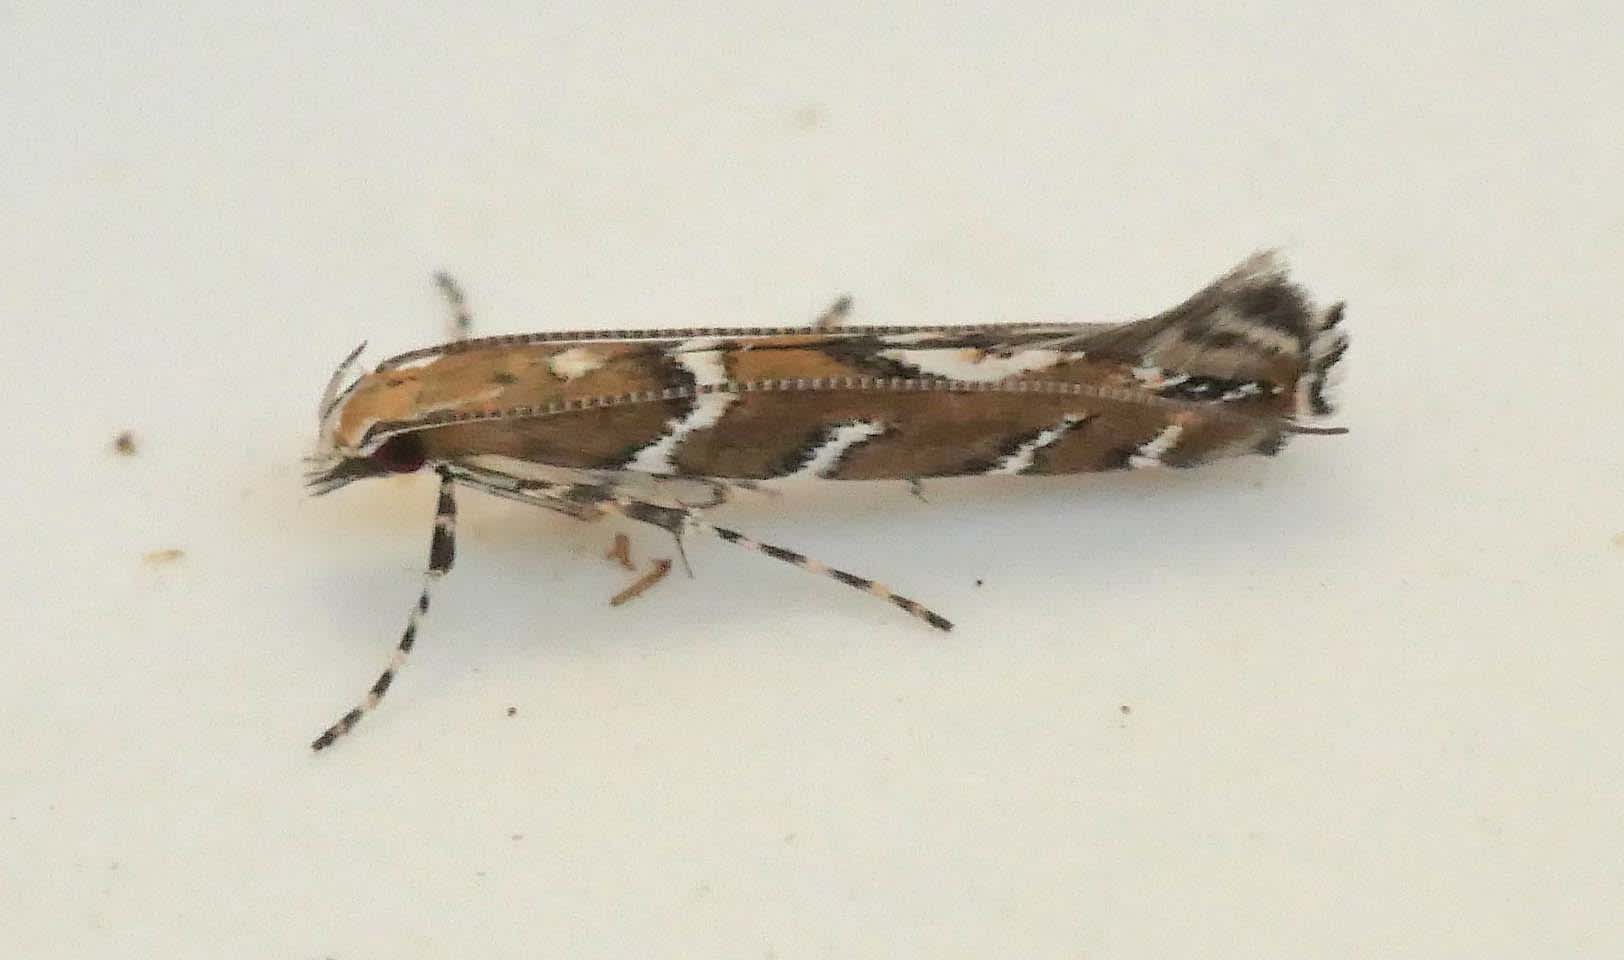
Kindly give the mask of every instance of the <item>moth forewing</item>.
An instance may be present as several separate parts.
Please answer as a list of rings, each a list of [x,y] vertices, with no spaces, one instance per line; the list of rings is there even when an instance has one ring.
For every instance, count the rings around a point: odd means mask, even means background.
[[[1328,412],[1326,376],[1347,350],[1340,306],[1316,308],[1273,256],[1262,253],[1163,314],[1119,324],[1022,324],[922,327],[833,326],[572,331],[462,340],[393,357],[340,392],[344,363],[323,396],[321,440],[311,483],[321,493],[364,477],[433,467],[441,473],[444,498],[457,484],[585,520],[611,513],[660,527],[678,538],[699,531],[868,591],[944,630],[946,619],[872,581],[702,520],[698,511],[723,502],[731,488],[775,479],[897,480],[994,474],[1058,474],[1147,467],[1188,467],[1236,454],[1276,454],[1290,433],[1336,432],[1303,422]],[[452,300],[462,328],[467,308],[459,290]],[[450,529],[443,510],[436,527]]]

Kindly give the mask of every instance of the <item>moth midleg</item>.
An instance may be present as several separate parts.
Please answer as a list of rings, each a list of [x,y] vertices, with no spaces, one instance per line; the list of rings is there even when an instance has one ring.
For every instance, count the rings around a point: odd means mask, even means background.
[[[701,519],[695,509],[683,506],[665,506],[623,493],[609,483],[535,484],[518,490],[512,477],[460,464],[453,469],[458,481],[494,495],[588,520],[608,511],[664,529],[676,538],[680,554],[686,531],[701,532],[835,580],[886,601],[941,630],[952,630],[952,622],[913,600],[900,595],[881,583],[841,570],[782,547],[757,541],[735,530],[716,526]]]
[[[666,486],[675,491],[683,483],[697,484],[704,487],[710,494],[710,498],[702,502],[693,502],[685,500],[674,492],[670,495],[673,500],[686,507],[697,510],[710,509],[729,502],[732,490],[742,490],[772,498],[780,497],[781,493],[754,480],[746,479],[723,479],[669,475],[653,475],[656,490],[664,494]]]
[[[441,271],[434,274],[434,281],[446,300],[452,316],[452,326],[451,335],[453,340],[463,340],[468,338],[472,329],[472,319],[463,290],[454,278],[447,272]]]
[[[762,553],[767,556],[829,578],[886,601],[936,628],[947,631],[953,626],[950,621],[913,600],[898,594],[879,582],[838,569],[789,549],[755,540],[735,530],[714,525],[700,519],[696,511],[686,508],[665,506],[617,494],[601,486],[583,484],[564,492],[564,496],[588,501],[632,519],[661,527],[676,536],[680,547],[683,534],[690,531],[706,533],[723,541]]]
[[[594,522],[606,515],[602,505],[579,498],[572,499],[564,496],[567,485],[548,481],[519,479],[464,464],[446,468],[456,481],[483,492],[524,504],[557,512],[583,522]],[[646,591],[667,574],[670,561],[657,559],[651,562],[653,572],[645,574],[611,599],[611,605],[619,605]],[[636,566],[631,556],[631,543],[627,533],[615,533],[605,558],[616,562],[626,570],[635,572]]]
[[[407,623],[386,667],[361,701],[311,743],[312,750],[320,751],[348,732],[381,701],[413,648],[420,622],[429,610],[431,587],[452,568],[455,558],[456,507],[453,488],[454,480],[449,471],[442,470],[428,561],[419,595],[409,613]]]

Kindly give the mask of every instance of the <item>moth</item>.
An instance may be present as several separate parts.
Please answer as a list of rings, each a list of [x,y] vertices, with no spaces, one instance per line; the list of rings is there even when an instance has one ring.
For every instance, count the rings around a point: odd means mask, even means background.
[[[783,478],[904,481],[989,474],[1062,474],[1151,467],[1186,468],[1233,455],[1278,453],[1289,435],[1345,432],[1311,422],[1330,411],[1326,378],[1347,350],[1342,304],[1316,307],[1272,252],[1251,257],[1180,305],[1149,318],[1119,323],[1018,323],[942,326],[854,326],[843,323],[848,300],[807,326],[550,332],[469,339],[466,301],[447,277],[439,278],[457,315],[459,339],[392,357],[344,385],[362,346],[338,365],[320,399],[318,447],[308,479],[313,494],[327,494],[360,479],[429,469],[441,480],[422,588],[387,666],[363,699],[312,743],[320,751],[350,730],[386,693],[414,645],[434,585],[454,564],[457,487],[464,487],[586,521],[613,514],[660,528],[677,537],[706,534],[873,594],[938,629],[952,629],[946,618],[881,584],[704,520],[703,511],[727,500],[732,491]]]

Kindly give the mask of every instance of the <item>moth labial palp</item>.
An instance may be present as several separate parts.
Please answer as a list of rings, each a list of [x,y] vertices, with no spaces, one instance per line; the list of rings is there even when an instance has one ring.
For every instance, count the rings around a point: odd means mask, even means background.
[[[1138,467],[1187,468],[1234,455],[1277,453],[1292,436],[1342,432],[1312,421],[1330,412],[1329,375],[1348,350],[1342,306],[1317,307],[1272,253],[1254,256],[1168,311],[1121,323],[1021,323],[950,326],[847,326],[845,298],[812,324],[795,327],[722,327],[563,331],[469,339],[466,297],[449,277],[437,277],[454,316],[457,340],[388,358],[341,389],[352,355],[322,393],[318,447],[309,477],[313,493],[327,493],[368,478],[431,468],[441,477],[440,506],[423,589],[389,665],[361,703],[315,742],[319,750],[347,732],[387,691],[415,641],[432,583],[450,569],[457,485],[586,521],[614,515],[662,528],[682,546],[689,534],[703,534],[867,592],[938,629],[952,628],[940,615],[872,580],[708,521],[701,512],[725,503],[731,490],[783,479],[908,481],[963,476],[1077,474]]]

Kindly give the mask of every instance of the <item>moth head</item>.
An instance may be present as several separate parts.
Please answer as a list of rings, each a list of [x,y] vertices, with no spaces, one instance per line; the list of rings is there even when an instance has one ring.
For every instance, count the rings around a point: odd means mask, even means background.
[[[394,434],[380,442],[370,452],[347,455],[340,452],[326,458],[312,458],[312,468],[307,475],[307,483],[314,496],[328,493],[356,480],[372,477],[415,472],[424,466],[428,459],[420,430]]]
[[[359,444],[347,442],[339,428],[344,420],[345,406],[367,375],[360,375],[341,389],[345,378],[365,346],[364,341],[337,366],[323,391],[318,408],[319,429],[315,453],[308,458],[307,484],[315,495],[328,493],[358,479],[400,473],[409,473],[420,469],[427,460],[423,438],[413,430],[380,437],[364,434]]]

